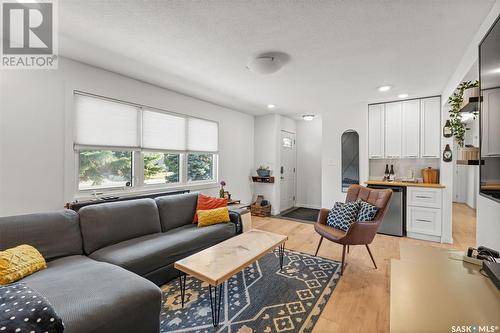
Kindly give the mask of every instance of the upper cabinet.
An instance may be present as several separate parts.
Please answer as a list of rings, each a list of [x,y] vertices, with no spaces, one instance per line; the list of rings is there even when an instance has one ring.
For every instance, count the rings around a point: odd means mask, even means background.
[[[432,97],[430,98],[418,99],[382,104],[369,105],[368,111],[369,129],[369,158],[373,159],[380,158],[440,158],[441,120],[440,97]]]
[[[402,158],[418,158],[420,153],[419,149],[420,131],[420,100],[410,100],[402,102]]]
[[[402,102],[391,103],[385,104],[385,158],[400,158],[402,151],[402,130],[401,126],[402,114]]]
[[[379,104],[375,105],[370,105],[368,114],[369,122],[369,158],[375,159],[378,158],[384,158],[384,127],[385,129],[384,120],[384,115],[385,109],[383,104]]]
[[[482,93],[483,99],[481,112],[482,126],[482,149],[481,156],[500,156],[500,131],[498,128],[498,124],[500,124],[500,89],[491,89],[489,90],[483,90]]]
[[[440,97],[433,97],[420,100],[421,117],[420,156],[423,158],[439,158],[440,156],[441,121],[441,114]]]

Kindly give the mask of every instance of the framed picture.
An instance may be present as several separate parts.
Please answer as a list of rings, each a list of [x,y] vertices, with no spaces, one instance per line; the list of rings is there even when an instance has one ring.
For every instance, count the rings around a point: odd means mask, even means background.
[[[228,201],[231,200],[231,195],[228,191],[224,191],[224,198],[228,200]]]

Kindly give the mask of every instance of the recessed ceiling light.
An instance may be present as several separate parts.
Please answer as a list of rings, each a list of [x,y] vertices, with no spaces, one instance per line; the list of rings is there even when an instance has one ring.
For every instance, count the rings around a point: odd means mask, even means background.
[[[274,104],[268,104],[267,107],[268,109],[272,109],[276,108],[276,105]]]
[[[302,118],[307,121],[310,121],[314,119],[315,117],[315,115],[313,114],[308,114],[306,115],[302,115]]]
[[[406,93],[401,93],[403,94],[399,94],[398,97],[399,98],[407,98],[409,95]]]
[[[386,85],[378,87],[378,90],[382,92],[390,91],[389,90],[393,87],[389,85]]]

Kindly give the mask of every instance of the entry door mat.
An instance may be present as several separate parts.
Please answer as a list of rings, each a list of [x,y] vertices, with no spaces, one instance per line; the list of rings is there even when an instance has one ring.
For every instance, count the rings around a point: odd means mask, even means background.
[[[301,207],[297,207],[280,215],[280,217],[288,219],[304,221],[311,222],[316,222],[318,217],[319,211],[318,209],[307,208]]]
[[[232,333],[311,332],[339,279],[340,263],[335,261],[298,252],[285,250],[283,271],[280,271],[278,250],[276,250],[229,279],[224,286],[220,314],[220,323],[217,329],[213,327],[208,285],[188,275],[186,279],[185,305],[182,309],[179,282],[178,278],[162,287],[163,295],[163,306],[161,314],[161,332],[217,332]]]

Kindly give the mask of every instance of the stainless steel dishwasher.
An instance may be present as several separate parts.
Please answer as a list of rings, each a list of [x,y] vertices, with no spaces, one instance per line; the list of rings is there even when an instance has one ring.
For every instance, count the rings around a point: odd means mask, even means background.
[[[404,236],[406,232],[406,198],[405,187],[394,186],[388,185],[368,185],[369,188],[380,189],[391,189],[393,193],[391,200],[388,207],[388,210],[380,227],[378,233],[397,236]]]

